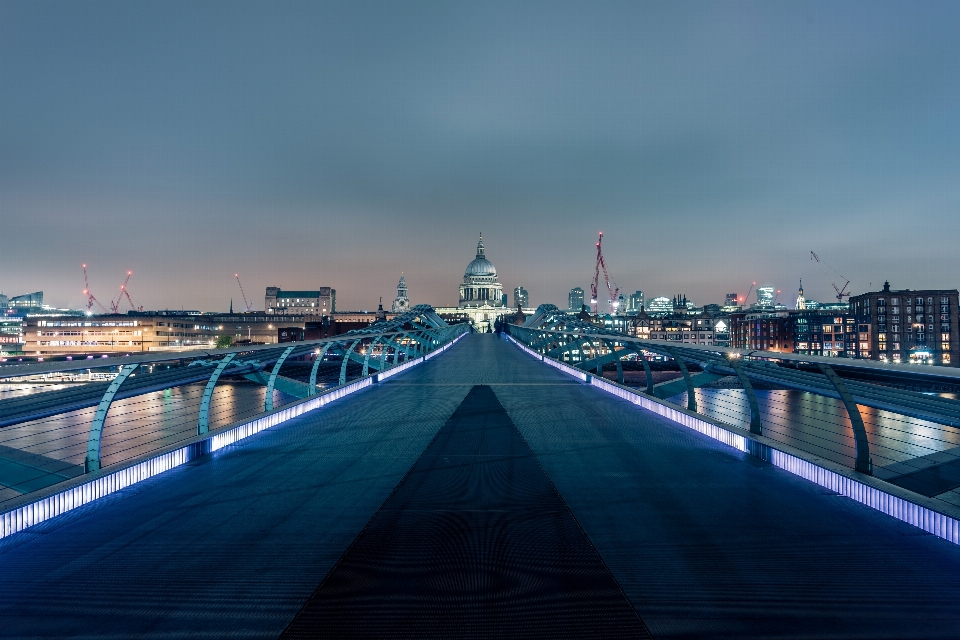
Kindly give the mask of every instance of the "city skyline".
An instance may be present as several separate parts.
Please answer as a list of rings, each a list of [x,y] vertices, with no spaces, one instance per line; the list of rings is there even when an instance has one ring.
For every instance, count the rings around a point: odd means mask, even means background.
[[[960,283],[952,242],[960,228],[960,121],[955,117],[960,91],[960,45],[952,32],[960,11],[955,3],[551,3],[417,4],[69,3],[7,2],[0,6],[0,81],[4,87],[0,125],[0,289],[9,296],[41,290],[52,306],[82,307],[82,263],[101,302],[115,295],[127,269],[134,271],[129,291],[143,307],[222,310],[242,299],[232,274],[239,273],[255,309],[266,286],[290,289],[337,288],[342,309],[374,309],[380,296],[392,300],[398,276],[405,272],[412,302],[454,305],[462,272],[481,231],[506,292],[524,284],[534,305],[547,301],[562,307],[571,287],[590,287],[597,231],[605,231],[604,250],[612,276],[624,291],[683,292],[699,304],[722,302],[724,294],[770,283],[792,298],[802,278],[808,298],[830,302],[833,288],[809,255],[811,249],[850,280],[853,294],[879,289],[885,279],[895,287],[952,288]]]

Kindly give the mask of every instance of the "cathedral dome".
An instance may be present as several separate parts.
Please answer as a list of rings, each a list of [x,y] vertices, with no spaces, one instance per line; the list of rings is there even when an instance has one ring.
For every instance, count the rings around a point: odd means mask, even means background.
[[[468,264],[465,271],[464,277],[467,278],[480,276],[481,277],[496,277],[496,270],[493,264],[485,258],[484,251],[482,235],[477,247],[477,253],[475,259]]]
[[[486,259],[482,257],[478,257],[469,263],[465,271],[465,277],[478,276],[496,276],[496,271],[494,265]]]
[[[482,235],[477,246],[476,256],[466,267],[463,280],[459,288],[460,297],[459,308],[482,308],[495,307],[504,308],[506,304],[501,284],[497,280],[496,268],[485,256]],[[485,314],[482,319],[486,321],[491,319]]]

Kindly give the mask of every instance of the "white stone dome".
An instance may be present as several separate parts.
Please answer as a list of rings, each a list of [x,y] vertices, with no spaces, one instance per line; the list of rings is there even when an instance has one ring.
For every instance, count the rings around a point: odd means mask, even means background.
[[[465,270],[464,278],[477,277],[496,277],[496,269],[492,262],[486,259],[484,253],[484,248],[481,235],[477,248],[477,253],[475,259],[468,264]]]
[[[481,276],[496,277],[496,270],[493,264],[487,259],[479,256],[469,263],[465,271],[465,277]]]

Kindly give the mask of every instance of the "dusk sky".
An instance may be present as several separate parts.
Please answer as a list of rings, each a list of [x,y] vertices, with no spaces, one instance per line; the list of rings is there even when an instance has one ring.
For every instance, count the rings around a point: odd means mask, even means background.
[[[570,287],[588,287],[593,274],[596,232],[602,229],[610,274],[627,294],[641,288],[649,297],[683,293],[697,303],[722,302],[725,292],[744,293],[753,281],[778,287],[790,308],[801,277],[809,298],[831,300],[830,280],[809,258],[812,249],[850,280],[855,294],[889,281],[896,289],[960,287],[960,3],[902,2],[436,2],[0,2],[0,289],[9,296],[43,289],[48,305],[84,306],[81,263],[88,263],[93,292],[105,304],[131,268],[130,293],[146,308],[241,309],[237,271],[256,310],[269,284],[291,289],[337,288],[339,309],[370,309],[393,298],[399,273],[405,272],[412,302],[455,306],[460,279],[481,234],[506,291],[524,284],[533,303],[565,304]]]

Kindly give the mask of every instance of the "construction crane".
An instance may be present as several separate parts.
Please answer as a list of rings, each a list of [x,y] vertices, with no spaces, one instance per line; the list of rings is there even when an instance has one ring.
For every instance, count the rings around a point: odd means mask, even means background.
[[[124,282],[120,287],[120,291],[117,296],[115,300],[111,300],[110,305],[113,313],[119,313],[119,306],[122,301],[125,290],[130,278],[132,275],[132,271],[128,271],[126,278]]]
[[[248,302],[241,282],[237,273],[235,277],[238,283],[244,302],[246,308],[246,312],[252,312],[252,305]]]
[[[739,300],[745,304],[748,304],[749,297],[753,290],[757,282],[753,282],[750,287],[745,297]]]
[[[87,271],[87,264],[82,265],[85,284],[85,288],[83,292],[87,297],[87,311],[88,315],[92,313],[92,308],[95,303],[104,313],[108,313],[107,309],[96,299],[90,290]]]
[[[596,244],[597,250],[597,254],[594,279],[591,285],[591,302],[595,314],[597,313],[599,277],[600,270],[602,269],[609,296],[608,304],[610,304],[612,313],[616,313],[620,289],[614,281],[612,286],[602,252],[602,239],[603,235],[600,231],[598,241]]]
[[[815,260],[824,272],[824,273],[828,280],[831,280],[831,284],[835,290],[837,300],[842,303],[844,297],[849,297],[851,294],[845,291],[851,282],[834,269],[822,261],[815,252],[811,251],[811,259]],[[842,280],[844,281],[844,285],[840,287],[834,282],[832,281],[832,277],[826,270],[828,267]]]
[[[775,306],[781,292],[780,290],[777,290],[776,293],[773,303],[773,306]]]
[[[126,298],[132,310],[143,311],[143,307],[138,305],[133,301],[131,296],[130,296],[128,287],[126,285],[132,275],[132,271],[128,271],[127,280],[121,288],[123,294]]]

